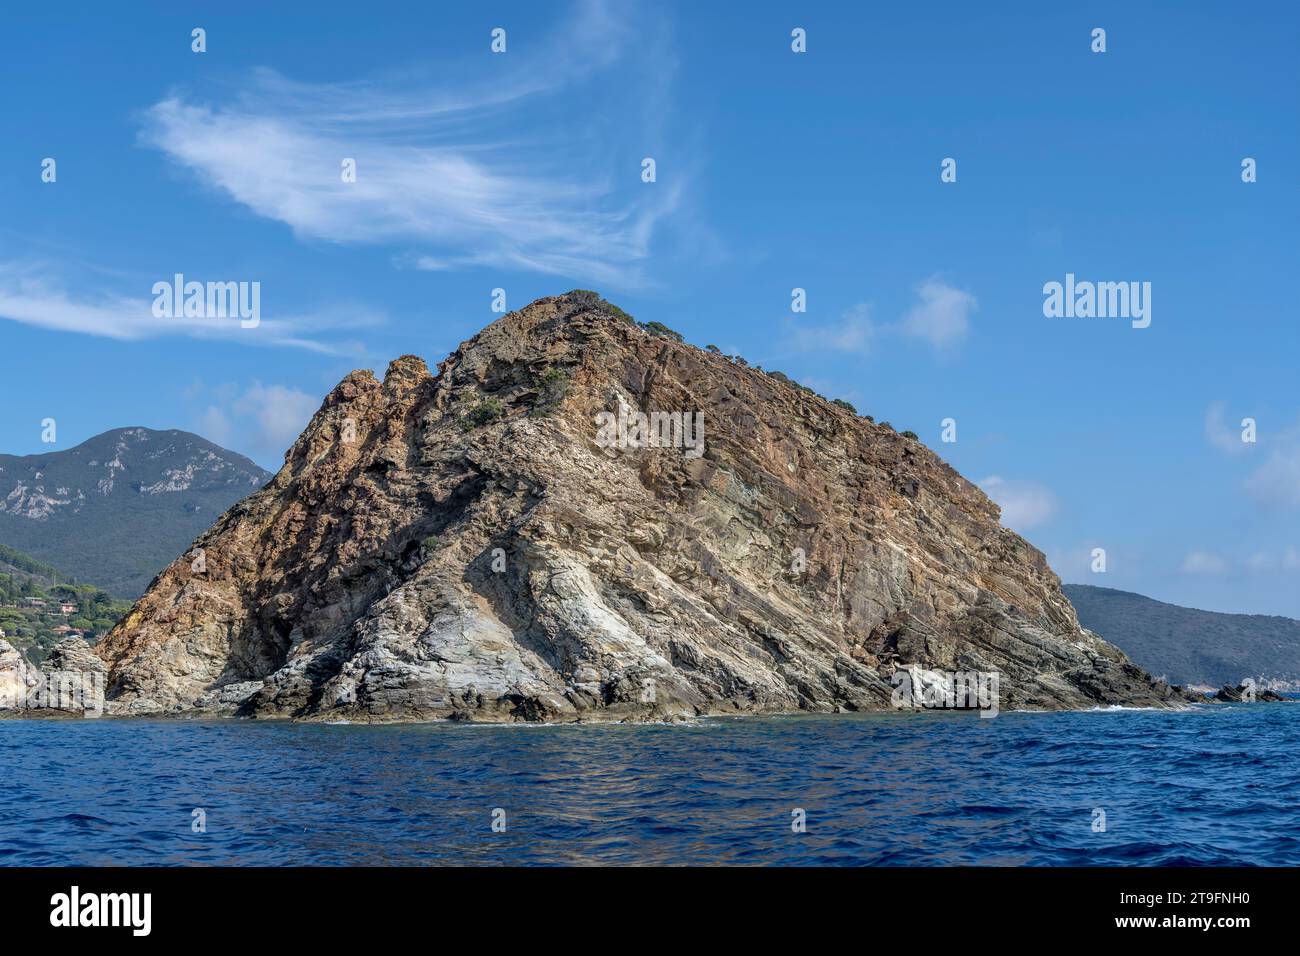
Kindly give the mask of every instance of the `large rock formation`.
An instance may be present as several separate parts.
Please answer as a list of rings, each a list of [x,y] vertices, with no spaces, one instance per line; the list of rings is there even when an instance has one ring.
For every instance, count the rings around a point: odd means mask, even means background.
[[[492,324],[442,363],[436,376],[415,356],[394,360],[381,383],[368,371],[353,372],[331,392],[270,483],[229,510],[156,580],[131,612],[96,648],[109,669],[110,713],[205,713],[367,720],[435,718],[554,720],[888,708],[894,672],[997,672],[1002,708],[1072,708],[1111,704],[1159,705],[1183,699],[1080,625],[1042,554],[999,523],[998,507],[923,445],[776,377],[641,328],[590,292],[539,301]],[[601,412],[703,413],[703,448],[617,446]]]
[[[28,674],[29,668],[23,655],[6,641],[0,637],[0,713],[22,710],[25,706],[29,687]]]
[[[100,716],[102,712],[105,666],[80,637],[68,637],[52,649],[40,668],[31,666],[21,652],[0,638],[0,717]]]

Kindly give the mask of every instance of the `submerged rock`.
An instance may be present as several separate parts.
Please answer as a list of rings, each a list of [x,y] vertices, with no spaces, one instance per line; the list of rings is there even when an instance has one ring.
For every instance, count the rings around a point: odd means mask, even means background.
[[[330,393],[269,484],[232,508],[156,579],[147,593],[95,650],[108,667],[109,710],[119,713],[206,713],[358,720],[451,718],[473,720],[663,719],[703,714],[886,709],[906,671],[997,673],[1001,708],[1058,709],[1113,704],[1162,706],[1186,700],[1080,625],[1042,553],[1000,524],[998,506],[922,444],[784,380],[641,328],[588,292],[540,300],[493,323],[443,362],[435,376],[416,356],[397,358],[381,383],[369,371],[352,372]]]

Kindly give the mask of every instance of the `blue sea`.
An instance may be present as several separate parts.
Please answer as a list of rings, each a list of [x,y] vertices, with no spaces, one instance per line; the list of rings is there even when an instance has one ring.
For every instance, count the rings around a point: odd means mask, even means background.
[[[1178,713],[1125,710],[997,716],[939,713],[712,719],[682,725],[488,726],[449,723],[374,727],[276,722],[0,721],[0,865],[693,864],[898,865],[1298,865],[1300,856],[1300,704],[1209,705]]]

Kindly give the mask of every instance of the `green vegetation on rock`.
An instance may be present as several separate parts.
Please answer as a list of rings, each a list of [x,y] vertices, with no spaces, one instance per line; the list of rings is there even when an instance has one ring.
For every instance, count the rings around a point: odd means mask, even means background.
[[[490,423],[502,417],[505,411],[504,407],[500,400],[490,396],[472,407],[461,422],[462,428],[467,431]]]
[[[79,583],[47,564],[6,546],[0,546],[0,626],[5,640],[23,652],[33,664],[39,664],[54,645],[69,636],[79,636],[92,643],[110,630],[131,607],[131,602],[115,598],[96,586]]]
[[[641,327],[652,335],[663,337],[679,343],[684,342],[683,336],[679,333],[656,321],[650,321],[652,322],[640,323]]]
[[[559,369],[549,368],[536,377],[537,393],[533,400],[533,407],[543,412],[549,412],[559,405],[567,394],[570,386],[570,377]]]
[[[586,305],[600,310],[634,324],[635,318],[618,306],[609,302],[593,290],[577,289],[571,291],[569,295]]]

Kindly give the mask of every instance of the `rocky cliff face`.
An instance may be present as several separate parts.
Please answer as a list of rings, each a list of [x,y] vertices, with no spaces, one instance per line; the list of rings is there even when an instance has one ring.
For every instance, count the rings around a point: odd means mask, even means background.
[[[1001,708],[1068,708],[1110,704],[1158,705],[1182,699],[1080,625],[1041,553],[1000,524],[997,506],[921,444],[767,374],[641,329],[586,292],[541,300],[492,324],[431,372],[414,356],[393,361],[382,382],[366,371],[353,372],[331,392],[271,483],[232,508],[160,577],[96,651],[108,668],[109,712],[230,714],[364,720],[426,719],[553,720],[888,708],[898,668],[922,675],[959,671],[999,674]],[[653,412],[656,442],[620,441],[622,420]],[[703,430],[672,430],[663,413],[683,413]]]

